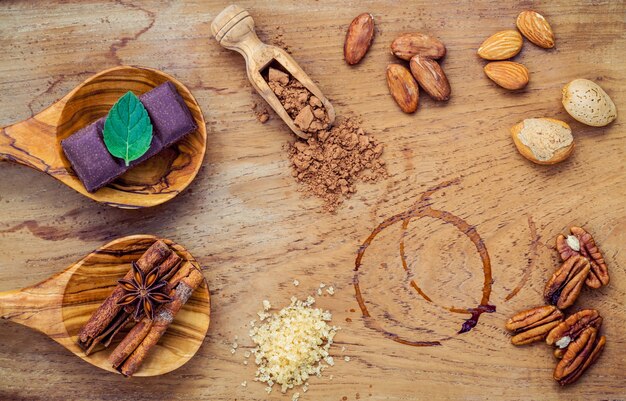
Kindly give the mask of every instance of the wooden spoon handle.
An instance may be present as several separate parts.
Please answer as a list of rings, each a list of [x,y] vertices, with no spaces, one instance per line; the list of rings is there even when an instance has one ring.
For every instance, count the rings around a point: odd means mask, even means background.
[[[50,334],[61,321],[61,307],[63,300],[63,291],[64,285],[60,285],[59,281],[49,279],[37,285],[20,290],[9,291],[0,293],[0,317],[32,328]]]
[[[17,140],[14,135],[16,125],[0,129],[0,160],[8,161],[28,166],[37,169],[41,169],[42,165],[41,161],[38,161],[34,156],[30,154],[28,150],[20,147]]]
[[[11,320],[22,324],[41,311],[45,304],[47,303],[45,297],[41,297],[40,294],[31,293],[27,290],[14,290],[0,293],[0,318]]]
[[[60,146],[56,137],[56,124],[58,117],[56,113],[57,105],[53,105],[39,114],[22,122],[6,127],[0,129],[0,160],[10,161],[31,167],[44,172],[50,173],[55,169],[62,165],[57,147]]]

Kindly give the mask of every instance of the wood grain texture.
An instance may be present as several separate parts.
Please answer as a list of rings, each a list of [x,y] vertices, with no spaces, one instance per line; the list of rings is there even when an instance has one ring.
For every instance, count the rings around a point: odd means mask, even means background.
[[[5,160],[28,166],[46,173],[87,197],[110,206],[132,209],[158,205],[171,199],[187,187],[199,171],[206,149],[206,127],[201,109],[188,89],[173,77],[153,69],[127,66],[108,68],[87,79],[65,96],[40,113],[24,121],[0,129],[0,160]],[[115,102],[129,90],[138,95],[146,92],[168,81],[172,82],[189,108],[198,129],[162,152],[124,174],[108,185],[92,194],[88,192],[73,170],[61,147],[61,141],[108,113]]]
[[[178,77],[193,93],[207,118],[207,154],[201,171],[189,188],[167,204],[139,211],[114,209],[90,201],[36,171],[11,164],[0,164],[0,291],[23,287],[46,278],[108,240],[140,232],[152,232],[185,245],[203,267],[211,287],[212,313],[208,337],[192,361],[166,376],[126,380],[87,365],[44,336],[9,322],[0,323],[0,399],[57,400],[177,399],[192,400],[286,400],[279,394],[266,395],[261,384],[253,382],[254,365],[242,366],[243,352],[253,344],[247,340],[248,322],[256,317],[262,298],[281,308],[293,294],[302,298],[315,292],[320,282],[335,285],[336,295],[319,297],[319,306],[333,310],[333,321],[342,327],[331,350],[338,364],[313,380],[304,400],[466,399],[471,400],[626,400],[626,343],[623,327],[626,316],[626,203],[626,132],[622,116],[606,128],[585,127],[569,117],[560,104],[561,86],[578,77],[595,80],[609,93],[621,113],[626,102],[624,1],[420,2],[239,2],[254,18],[258,35],[265,43],[283,45],[332,102],[338,115],[360,115],[363,127],[383,142],[391,178],[376,185],[358,185],[358,193],[334,215],[320,213],[320,201],[303,197],[291,173],[284,144],[295,136],[275,114],[265,125],[258,122],[250,105],[264,102],[249,83],[241,56],[220,46],[210,34],[210,21],[229,3],[216,1],[0,2],[0,44],[4,50],[0,68],[0,104],[0,126],[23,120],[60,98],[88,76],[113,65],[145,65]],[[605,352],[576,385],[561,389],[551,378],[556,361],[548,347],[539,344],[522,348],[513,347],[503,325],[513,313],[542,303],[543,285],[558,264],[553,238],[573,224],[587,228],[595,237],[610,268],[611,284],[595,292],[585,289],[573,309],[597,308],[604,317]],[[383,337],[360,312],[352,285],[357,248],[381,221],[410,209],[429,187],[457,178],[459,182],[433,194],[429,204],[463,219],[480,234],[490,255],[494,281],[490,300],[498,311],[482,315],[476,329],[461,335],[456,334],[466,315],[451,313],[446,308],[478,305],[485,275],[474,244],[452,225],[427,217],[411,222],[404,238],[408,277],[399,255],[400,222],[379,234],[363,261],[362,289],[376,323],[425,341],[451,337],[438,347],[409,347]],[[453,90],[448,103],[433,102],[425,95],[416,114],[404,115],[389,96],[385,79],[386,64],[396,61],[388,46],[398,34],[413,30],[428,32],[445,42],[448,52],[442,63]],[[532,8],[545,15],[555,32],[556,48],[546,51],[527,42],[515,60],[528,66],[532,79],[520,93],[504,91],[485,77],[475,49],[492,33],[513,28],[519,10]],[[538,167],[518,154],[508,132],[511,126],[528,117],[551,117],[566,121],[572,127],[577,149],[564,164]],[[373,13],[377,26],[373,46],[358,66],[348,67],[343,60],[342,51],[346,27],[355,16],[365,11]],[[434,302],[426,302],[409,284],[412,278]],[[233,356],[230,351],[235,334],[241,347]]]
[[[118,373],[111,367],[108,357],[125,334],[120,334],[107,349],[99,347],[87,357],[78,344],[78,333],[96,310],[117,286],[117,281],[128,272],[130,263],[137,260],[158,239],[154,236],[142,235],[135,235],[120,238],[102,246],[47,280],[27,288],[0,293],[0,317],[42,332],[87,362],[108,371]],[[210,301],[208,289],[205,281],[193,294],[172,323],[168,330],[136,373],[135,376],[151,376],[167,373],[178,368],[191,359],[202,344],[209,326],[210,312]],[[183,261],[190,264],[197,269],[201,268],[190,253],[183,247],[168,240],[164,240]]]

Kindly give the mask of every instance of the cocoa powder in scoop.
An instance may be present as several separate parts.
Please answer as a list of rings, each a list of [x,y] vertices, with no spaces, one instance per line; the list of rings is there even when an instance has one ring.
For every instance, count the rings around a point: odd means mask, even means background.
[[[306,133],[312,133],[329,127],[329,118],[322,102],[307,89],[297,79],[282,71],[270,67],[268,74],[268,84],[298,128]]]
[[[354,119],[339,119],[332,128],[321,130],[312,134],[308,140],[299,139],[289,145],[288,153],[293,167],[293,175],[297,181],[303,184],[305,193],[321,198],[324,202],[324,210],[332,212],[356,191],[355,184],[357,180],[375,182],[388,176],[385,163],[381,157],[383,150],[383,145],[379,143],[371,136],[367,135]]]

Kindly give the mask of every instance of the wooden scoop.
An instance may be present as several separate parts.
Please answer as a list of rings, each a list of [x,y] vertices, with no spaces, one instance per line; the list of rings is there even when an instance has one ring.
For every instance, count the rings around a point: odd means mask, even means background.
[[[239,52],[245,58],[248,77],[252,85],[297,136],[306,139],[309,135],[298,128],[270,87],[261,73],[272,64],[277,64],[296,79],[323,103],[332,126],[335,119],[335,112],[332,105],[320,90],[293,59],[283,49],[265,44],[257,37],[254,28],[254,20],[247,11],[236,5],[230,5],[214,18],[211,27],[212,33],[217,41],[225,48]]]
[[[130,262],[136,260],[158,239],[154,236],[136,235],[117,239],[94,251],[81,260],[54,276],[32,287],[0,293],[0,316],[42,332],[84,360],[107,371],[118,373],[106,359],[117,344],[113,343],[109,348],[98,350],[87,356],[77,344],[78,332],[98,307],[114,289],[118,279],[122,278],[129,269]],[[210,318],[210,299],[208,285],[204,281],[176,316],[173,322],[134,376],[151,376],[163,374],[174,370],[183,365],[193,357],[203,342],[209,326]],[[190,263],[196,268],[201,269],[187,250],[169,240],[163,240],[181,257],[184,263]]]
[[[80,193],[92,199],[115,207],[132,209],[158,205],[173,198],[190,184],[201,167],[206,147],[206,127],[200,107],[188,89],[174,78],[158,70],[127,66],[121,66],[109,69],[92,76],[55,103],[38,114],[22,122],[0,129],[0,160],[7,160],[28,166],[49,174]],[[73,171],[62,150],[60,142],[75,132],[107,114],[114,103],[129,90],[140,95],[167,81],[171,81],[187,104],[197,125],[198,129],[176,144],[132,169],[109,185],[93,193],[88,193]]]

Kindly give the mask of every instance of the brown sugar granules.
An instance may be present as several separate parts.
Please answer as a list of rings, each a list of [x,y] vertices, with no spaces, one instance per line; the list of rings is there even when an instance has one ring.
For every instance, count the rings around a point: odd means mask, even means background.
[[[356,191],[355,184],[357,180],[373,182],[388,176],[384,160],[381,157],[383,150],[383,145],[377,142],[373,137],[366,134],[356,121],[352,119],[344,119],[336,122],[332,128],[313,133],[308,140],[299,139],[289,146],[288,153],[293,166],[293,176],[305,186],[304,192],[322,198],[324,202],[324,207],[326,211],[332,212]]]
[[[268,84],[298,128],[304,132],[311,133],[319,131],[328,128],[329,122],[329,118],[322,102],[307,89],[296,79],[283,71],[270,67],[268,74]]]

